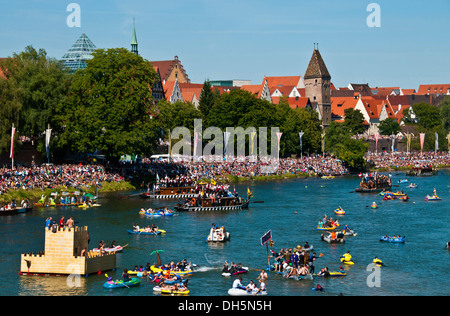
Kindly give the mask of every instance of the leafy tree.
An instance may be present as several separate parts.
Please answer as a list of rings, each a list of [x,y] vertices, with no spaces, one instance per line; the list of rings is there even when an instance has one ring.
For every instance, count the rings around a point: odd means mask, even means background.
[[[440,117],[440,113],[438,108],[429,104],[425,103],[421,102],[423,103],[418,103],[414,105],[413,106],[413,110],[418,120],[418,125],[426,129],[432,129],[437,126],[441,123]]]
[[[380,134],[385,135],[390,135],[397,134],[399,133],[401,129],[400,125],[395,118],[388,118],[380,122],[379,127],[378,126]]]
[[[147,61],[124,48],[109,49],[107,50],[101,49],[94,51],[92,59],[88,61],[86,69],[77,71],[70,89],[68,102],[58,107],[58,118],[65,128],[61,131],[58,146],[67,147],[77,152],[86,153],[98,150],[105,154],[109,159],[118,160],[121,155],[128,154],[149,155],[158,137],[157,129],[149,114],[152,101],[151,88],[155,79],[155,71]]]
[[[450,131],[450,97],[447,97],[439,106],[440,110],[440,114],[442,122],[442,126],[443,128],[446,132]]]
[[[212,90],[209,80],[205,80],[199,99],[199,104],[198,109],[199,109],[201,113],[203,118],[206,119],[211,109],[214,105],[215,101],[215,96]]]
[[[18,53],[14,53],[12,58],[5,59],[0,66],[6,79],[0,79],[0,115],[2,122],[2,129],[10,129],[12,123],[14,123],[20,135],[43,139],[42,135],[49,124],[53,128],[57,128],[59,124],[59,120],[54,115],[58,105],[65,102],[71,81],[73,75],[66,71],[60,62],[48,57],[44,48],[37,51],[31,46],[27,46],[23,52]],[[2,136],[1,147],[5,147],[5,137]],[[1,135],[4,135],[3,130]]]
[[[355,110],[352,108],[348,108],[344,110],[345,121],[344,124],[345,128],[349,131],[351,135],[355,135],[364,133],[365,129],[364,122],[364,117],[360,110]]]

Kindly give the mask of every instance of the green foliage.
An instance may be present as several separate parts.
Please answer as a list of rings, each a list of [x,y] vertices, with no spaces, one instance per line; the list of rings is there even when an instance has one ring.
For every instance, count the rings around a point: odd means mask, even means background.
[[[42,134],[49,123],[51,127],[56,127],[59,123],[54,114],[59,104],[64,103],[68,92],[72,77],[59,62],[54,59],[48,58],[45,50],[41,49],[37,51],[31,46],[27,46],[23,52],[19,53],[14,53],[12,58],[5,59],[0,66],[4,73],[6,79],[0,79],[0,109],[1,135],[0,147],[4,148],[9,141],[10,128],[12,123],[14,123],[19,134],[31,137],[37,137],[43,139]]]
[[[392,118],[388,118],[380,122],[379,127],[379,131],[381,135],[395,135],[400,132],[401,128],[399,124],[396,119]]]
[[[201,113],[203,119],[206,120],[210,111],[214,105],[215,101],[215,95],[212,90],[210,82],[207,79],[204,83],[199,99],[199,104],[198,108]]]
[[[361,134],[365,132],[364,119],[364,117],[360,110],[355,110],[352,108],[348,108],[344,110],[345,121],[344,124],[345,128],[349,131],[351,135],[356,135]]]
[[[59,139],[59,147],[67,147],[77,152],[86,153],[98,150],[102,152],[110,159],[118,159],[121,155],[128,154],[149,155],[158,135],[157,130],[149,115],[152,102],[151,89],[156,75],[153,68],[147,61],[123,48],[118,49],[96,50],[93,54],[93,58],[88,63],[86,69],[77,71],[70,89],[68,101],[58,108],[58,117],[63,127]]]
[[[437,126],[441,124],[439,108],[426,103],[418,103],[413,106],[413,110],[418,120],[418,125],[426,130],[432,129]]]

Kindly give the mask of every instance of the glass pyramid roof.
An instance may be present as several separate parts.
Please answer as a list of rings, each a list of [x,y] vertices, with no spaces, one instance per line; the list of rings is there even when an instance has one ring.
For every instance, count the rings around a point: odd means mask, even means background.
[[[73,71],[86,68],[87,64],[86,65],[86,60],[92,59],[92,54],[96,48],[96,47],[84,32],[61,59],[64,63],[66,67],[67,67]]]

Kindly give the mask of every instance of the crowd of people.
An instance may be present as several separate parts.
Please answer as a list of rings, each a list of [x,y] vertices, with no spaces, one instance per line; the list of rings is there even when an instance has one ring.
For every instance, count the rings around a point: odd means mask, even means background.
[[[377,154],[373,153],[366,155],[366,161],[372,165],[377,169],[399,168],[420,167],[432,167],[443,166],[450,167],[450,153],[446,152],[422,152],[424,153],[416,152],[409,153],[403,152],[384,152]]]
[[[48,188],[52,189],[58,186],[63,186],[77,188],[96,185],[100,186],[103,181],[113,182],[119,182],[124,180],[124,177],[115,173],[107,172],[103,166],[99,165],[64,164],[62,165],[46,165],[27,167],[19,166],[15,166],[14,169],[8,168],[0,168],[0,194],[4,194],[11,190],[24,189],[44,189]]]

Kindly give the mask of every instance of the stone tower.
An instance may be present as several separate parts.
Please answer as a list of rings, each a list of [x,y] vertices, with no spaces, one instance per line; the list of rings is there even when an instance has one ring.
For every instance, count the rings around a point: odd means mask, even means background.
[[[304,79],[306,97],[309,97],[312,107],[316,108],[322,121],[323,128],[326,128],[331,122],[332,117],[331,112],[331,77],[324,62],[318,49],[315,47],[314,51],[305,74]]]

